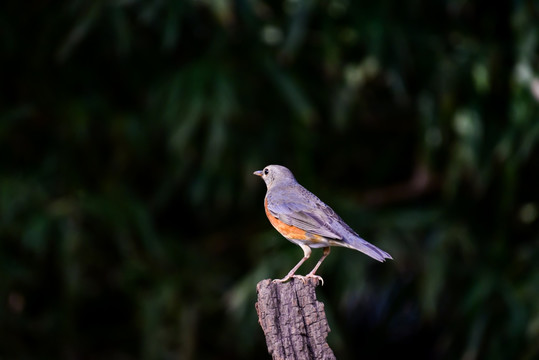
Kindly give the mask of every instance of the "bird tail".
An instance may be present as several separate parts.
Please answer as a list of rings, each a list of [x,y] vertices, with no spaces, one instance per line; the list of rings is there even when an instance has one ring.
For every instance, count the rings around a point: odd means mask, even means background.
[[[362,237],[357,236],[352,238],[345,238],[346,247],[348,247],[357,250],[365,254],[378,261],[383,262],[387,259],[393,259],[391,255],[368,242],[361,238]]]

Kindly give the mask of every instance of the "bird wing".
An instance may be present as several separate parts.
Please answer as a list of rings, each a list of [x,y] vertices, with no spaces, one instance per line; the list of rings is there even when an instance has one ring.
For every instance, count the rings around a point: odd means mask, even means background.
[[[310,233],[337,240],[343,240],[342,236],[332,229],[332,225],[340,220],[337,214],[317,197],[301,186],[294,187],[292,191],[288,189],[280,189],[274,192],[270,192],[267,197],[267,205],[268,209],[272,215],[285,223],[302,229]],[[345,225],[341,220],[340,222]]]
[[[314,195],[297,183],[294,187],[290,187],[269,192],[266,197],[268,210],[272,215],[285,223],[302,229],[310,233],[322,236],[326,238],[333,239],[334,243],[353,248],[379,261],[383,262],[387,259],[392,259],[391,255],[366,241],[363,239],[352,229],[327,205]]]

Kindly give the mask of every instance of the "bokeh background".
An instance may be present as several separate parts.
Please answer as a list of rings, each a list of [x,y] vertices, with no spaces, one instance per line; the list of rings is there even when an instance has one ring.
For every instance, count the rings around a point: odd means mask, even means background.
[[[282,238],[270,225],[263,212],[264,183],[251,173],[273,163],[290,167],[300,182],[332,207],[366,239],[390,253],[395,260],[380,264],[358,252],[336,248],[320,269],[326,284],[316,290],[326,309],[331,329],[328,341],[339,359],[410,357],[417,359],[539,359],[539,4],[535,1],[444,0],[440,1],[263,0],[48,1],[4,1],[0,7],[1,94],[0,109],[0,359],[269,359],[255,312],[256,283],[265,278],[281,278],[302,256],[301,249]],[[307,273],[322,253],[318,249],[299,273]]]

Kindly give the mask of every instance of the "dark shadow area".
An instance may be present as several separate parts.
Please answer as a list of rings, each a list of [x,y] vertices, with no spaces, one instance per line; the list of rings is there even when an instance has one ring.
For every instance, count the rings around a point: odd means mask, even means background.
[[[539,357],[539,43],[537,3],[529,1],[495,4],[484,1],[361,2],[341,0],[272,2],[236,0],[206,1],[27,1],[0,4],[1,85],[0,89],[0,359],[269,359],[254,307],[257,281],[283,277],[300,259],[303,251],[274,231],[263,211],[264,183],[251,173],[273,163],[291,168],[299,182],[322,199],[365,239],[390,253],[394,260],[382,264],[350,249],[334,248],[319,270],[326,283],[317,289],[318,300],[323,301],[331,330],[328,341],[338,359],[409,357],[416,359],[533,359]],[[316,249],[298,274],[308,273],[323,252]]]

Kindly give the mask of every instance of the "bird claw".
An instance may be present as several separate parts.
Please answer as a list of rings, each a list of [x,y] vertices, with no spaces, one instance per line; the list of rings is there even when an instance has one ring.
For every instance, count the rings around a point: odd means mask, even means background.
[[[309,279],[313,279],[315,283],[316,286],[320,281],[323,286],[324,282],[324,281],[322,277],[318,275],[310,274],[309,274],[305,276],[297,275],[293,275],[287,276],[281,279],[275,279],[271,281],[274,282],[283,283],[288,281],[292,278],[297,278],[301,280],[306,285]]]
[[[310,278],[314,280],[316,285],[318,285],[318,282],[321,282],[322,287],[324,285],[324,281],[322,277],[318,275],[313,274],[309,274],[304,277],[305,279]],[[305,281],[304,282],[305,284]]]
[[[289,281],[291,277],[287,276],[287,277],[280,279],[273,279],[272,282],[275,283],[283,283]]]

